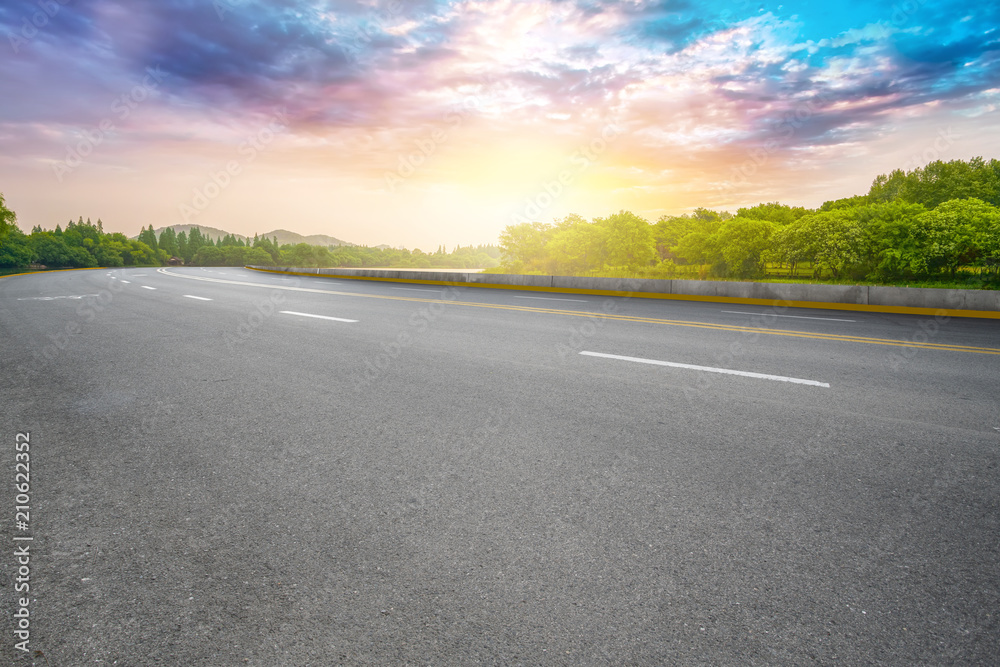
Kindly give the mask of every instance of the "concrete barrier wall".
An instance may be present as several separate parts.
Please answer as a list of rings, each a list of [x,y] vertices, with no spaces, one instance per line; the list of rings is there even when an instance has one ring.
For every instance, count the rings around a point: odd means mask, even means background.
[[[432,271],[356,269],[335,268],[317,269],[286,267],[246,267],[253,269],[322,276],[333,276],[391,281],[419,281],[458,285],[474,285],[534,289],[548,291],[618,292],[627,295],[696,300],[700,297],[710,300],[733,300],[737,302],[791,302],[786,305],[809,305],[838,304],[840,309],[860,306],[859,310],[895,311],[920,310],[964,310],[985,313],[1000,313],[1000,290],[967,290],[846,285],[825,285],[687,280],[649,280],[585,277],[469,273],[445,273]]]

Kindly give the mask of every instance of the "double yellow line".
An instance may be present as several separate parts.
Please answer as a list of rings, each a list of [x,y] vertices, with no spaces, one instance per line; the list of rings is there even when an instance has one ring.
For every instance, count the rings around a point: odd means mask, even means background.
[[[574,311],[549,308],[496,304],[386,295],[364,294],[300,287],[264,284],[186,275],[159,269],[159,273],[194,280],[275,289],[377,299],[494,309],[619,321],[706,329],[747,334],[761,334],[841,342],[870,344],[933,350],[999,355],[1000,349],[995,348],[955,345],[940,343],[909,341],[834,334],[815,333],[757,327],[738,326],[669,319],[653,318],[587,311]]]

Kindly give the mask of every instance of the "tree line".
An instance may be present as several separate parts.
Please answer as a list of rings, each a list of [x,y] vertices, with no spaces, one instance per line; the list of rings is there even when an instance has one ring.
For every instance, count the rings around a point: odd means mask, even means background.
[[[686,215],[663,216],[654,224],[628,211],[588,221],[575,214],[550,224],[526,223],[507,226],[500,236],[502,272],[585,275],[625,271],[648,277],[692,276],[749,279],[775,275],[806,275],[816,278],[879,281],[948,278],[971,272],[984,279],[996,281],[1000,275],[1000,161],[977,158],[967,161],[934,162],[908,172],[898,170],[876,177],[868,193],[824,203],[818,210],[789,206],[776,202],[738,209],[736,214],[700,208]]]
[[[188,233],[166,228],[157,235],[151,224],[142,230],[137,239],[130,239],[120,233],[104,233],[102,221],[69,221],[64,230],[59,224],[50,232],[37,226],[27,235],[16,226],[16,215],[6,207],[0,194],[0,268],[26,268],[39,265],[49,268],[72,268],[150,266],[161,266],[173,263],[196,266],[382,267],[415,268],[481,268],[498,266],[500,251],[496,245],[460,246],[449,252],[442,246],[432,253],[425,253],[418,249],[373,248],[361,246],[316,246],[304,243],[279,245],[277,239],[258,236],[245,240],[230,233],[215,241],[195,226]]]

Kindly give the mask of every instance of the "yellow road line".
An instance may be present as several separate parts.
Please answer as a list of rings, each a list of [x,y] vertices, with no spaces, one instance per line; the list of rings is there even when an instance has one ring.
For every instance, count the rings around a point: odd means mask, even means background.
[[[473,283],[402,278],[391,278],[330,274],[319,274],[263,269],[250,269],[258,272],[319,278],[448,286],[457,286],[564,294],[628,297],[647,299],[688,301],[769,306],[779,305],[786,307],[880,313],[989,319],[1000,319],[1000,311],[993,311],[896,306],[789,300],[678,294],[558,287],[508,285],[492,283]]]
[[[690,321],[653,318],[587,311],[574,311],[526,306],[495,304],[388,295],[362,294],[351,292],[279,285],[273,285],[186,275],[159,269],[162,274],[188,279],[228,284],[343,296],[423,303],[445,303],[449,305],[578,317],[595,318],[627,322],[697,328],[729,332],[762,334],[840,342],[871,344],[934,350],[1000,355],[1000,349],[993,348],[875,338],[846,335],[803,332],[790,330],[770,329]]]
[[[82,267],[80,268],[54,269],[48,269],[35,271],[31,271],[23,273],[7,274],[0,276],[0,279],[21,276],[44,274],[73,271],[90,271],[107,270],[108,267]],[[114,267],[118,269],[123,267]],[[147,267],[151,269],[155,267]]]

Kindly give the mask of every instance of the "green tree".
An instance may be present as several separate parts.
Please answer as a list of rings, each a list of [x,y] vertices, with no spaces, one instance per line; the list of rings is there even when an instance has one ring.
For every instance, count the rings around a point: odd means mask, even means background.
[[[186,232],[182,231],[177,234],[176,240],[177,244],[177,251],[176,256],[183,260],[185,264],[190,263],[193,258],[193,254],[189,252],[189,246]]]
[[[93,251],[94,256],[99,266],[108,267],[120,267],[125,265],[120,247],[116,247],[116,243],[108,235],[102,235],[98,245]]]
[[[219,248],[223,254],[224,262],[225,266],[244,266],[246,263],[245,259],[247,251],[245,247],[238,245],[232,245]]]
[[[855,209],[854,214],[868,234],[865,261],[869,267],[868,277],[872,279],[897,279],[917,272],[922,261],[920,258],[921,232],[917,225],[917,218],[927,210],[922,205],[907,203],[900,199],[888,202],[873,204]]]
[[[31,245],[38,262],[49,268],[60,268],[67,267],[74,268],[95,267],[97,263],[93,256],[81,246],[70,246],[63,237],[52,232],[43,232],[36,234],[32,234],[30,238]]]
[[[1000,181],[992,163],[988,164],[980,156],[969,161],[955,160],[949,162],[935,161],[913,171],[903,184],[901,196],[904,200],[914,203],[919,203],[930,209],[950,200],[975,198],[988,202],[998,203],[997,199],[1000,192]]]
[[[799,219],[811,211],[801,207],[793,207],[775,202],[770,203],[763,203],[750,207],[737,209],[737,217],[745,219],[766,220],[781,225],[787,225]]]
[[[871,269],[866,260],[870,259],[872,245],[869,231],[858,216],[857,209],[836,209],[829,211],[823,211],[804,217],[805,232],[812,241],[811,252],[815,263],[829,268],[834,278],[848,276],[860,279],[866,275]]]
[[[317,251],[321,249],[305,243],[300,243],[295,245],[286,244],[282,249],[282,255],[284,266],[311,268],[319,266]],[[359,257],[355,266],[361,266]]]
[[[651,265],[655,255],[655,250],[652,230],[650,224],[644,219],[630,212],[622,211],[603,219],[596,219],[595,223],[607,230],[606,249],[606,261],[609,266],[624,267],[634,270]]]
[[[777,228],[771,237],[769,247],[763,254],[764,261],[787,265],[791,273],[794,275],[797,265],[815,261],[817,248],[814,236],[806,218],[798,220],[788,225]]]
[[[222,249],[209,245],[204,245],[198,249],[193,259],[193,263],[198,266],[223,266],[225,263],[225,258]]]
[[[661,259],[673,258],[672,248],[678,245],[683,237],[697,228],[701,221],[691,215],[673,216],[663,215],[653,226],[652,231],[656,250]]]
[[[12,225],[0,241],[0,268],[23,268],[27,267],[36,260],[36,255],[29,238],[16,225]]]
[[[147,228],[142,229],[137,240],[155,251],[158,247],[156,235],[151,223]]]
[[[780,226],[775,222],[759,218],[746,218],[739,215],[722,224],[713,243],[717,248],[726,267],[726,274],[742,278],[751,278],[764,275],[764,253],[769,247],[771,237]]]
[[[85,223],[81,216],[77,223],[71,221],[67,226],[64,234],[74,234],[74,238],[80,238],[79,246],[85,245],[82,241],[90,240],[98,244],[103,233],[100,228],[92,223],[89,218]]]
[[[247,250],[245,260],[246,265],[253,266],[274,266],[275,264],[273,257],[263,248],[258,246]]]
[[[588,223],[581,218],[573,224],[561,226],[554,231],[546,246],[547,253],[559,274],[574,275],[604,267],[609,232],[608,228],[594,223]]]
[[[0,192],[0,242],[2,242],[4,238],[12,229],[16,229],[16,214],[11,210],[7,208],[3,194]]]
[[[825,202],[820,208],[819,211],[823,212],[848,208],[855,208],[867,205],[872,201],[870,195],[858,195],[856,196],[848,197]]]
[[[956,160],[946,162],[938,160],[908,172],[897,169],[886,175],[879,175],[874,181],[868,194],[870,203],[885,203],[900,199],[907,202],[920,204],[931,210],[948,200],[976,198],[995,206],[1000,205],[1000,161],[993,159],[988,162],[981,157],[975,157],[968,161]]]
[[[717,234],[723,223],[720,217],[712,218],[699,218],[694,227],[682,236],[676,246],[671,249],[671,253],[686,263],[702,265],[706,264],[717,265],[723,262],[721,254],[720,238]]]
[[[331,261],[336,266],[352,268],[358,267],[362,267],[364,262],[357,249],[346,247],[340,247],[332,254]],[[310,253],[310,259],[305,261],[315,261],[312,257],[312,253]]]
[[[501,253],[501,265],[505,271],[512,273],[542,270],[546,263],[546,255],[545,248],[550,230],[548,224],[536,223],[521,223],[507,226],[500,235],[499,242]]]
[[[33,250],[38,262],[47,267],[67,267],[71,265],[71,258],[69,248],[62,239],[53,232],[40,232],[31,234],[30,240]]]
[[[196,227],[192,227],[188,233],[187,254],[184,258],[186,263],[193,263],[198,250],[199,250],[209,243],[201,233],[200,228]]]
[[[281,260],[280,249],[275,242],[265,237],[255,238],[253,245],[254,248],[261,249],[268,253],[271,258],[271,264],[276,264]]]
[[[161,233],[158,240],[158,248],[162,250],[167,254],[168,258],[179,256],[179,250],[177,238],[177,234],[172,227],[165,227]]]
[[[953,278],[959,266],[967,265],[981,265],[992,253],[996,233],[1000,225],[1000,210],[978,199],[970,198],[950,200],[921,215],[917,221],[926,235],[923,248],[925,265],[929,270],[946,269]]]
[[[128,240],[128,254],[131,260],[131,264],[137,266],[159,266],[160,262],[156,251],[145,243],[137,240]],[[128,260],[124,264],[129,265]]]
[[[868,194],[868,199],[870,203],[887,203],[900,199],[906,182],[908,178],[907,174],[901,169],[897,169],[887,174],[882,174],[877,176],[874,180]]]

